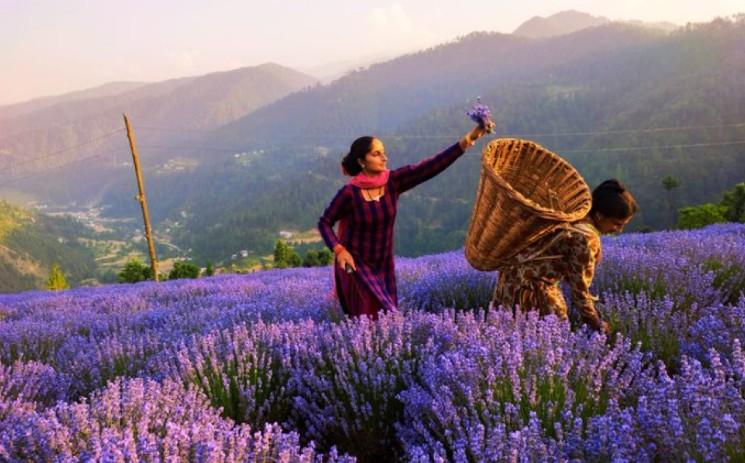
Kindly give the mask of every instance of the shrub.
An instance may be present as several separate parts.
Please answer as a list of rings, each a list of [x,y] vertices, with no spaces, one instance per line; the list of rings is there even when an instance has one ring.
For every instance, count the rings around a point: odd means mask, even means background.
[[[183,279],[187,278],[190,279],[197,279],[200,275],[200,268],[195,264],[191,262],[182,261],[174,262],[174,266],[171,270],[168,275],[168,280]]]

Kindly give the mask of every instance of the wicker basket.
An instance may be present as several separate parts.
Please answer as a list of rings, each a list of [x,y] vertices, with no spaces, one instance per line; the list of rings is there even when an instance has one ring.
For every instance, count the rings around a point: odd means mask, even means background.
[[[468,261],[474,268],[486,271],[495,270],[509,264],[511,259],[526,247],[552,231],[558,225],[579,220],[586,216],[590,209],[592,197],[589,187],[579,173],[566,161],[559,156],[531,141],[518,139],[495,139],[484,148],[482,160],[482,172],[473,209],[465,245],[465,254]]]

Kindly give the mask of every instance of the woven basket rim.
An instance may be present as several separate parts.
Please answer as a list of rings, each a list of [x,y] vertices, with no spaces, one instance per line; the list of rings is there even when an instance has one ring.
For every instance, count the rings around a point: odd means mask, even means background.
[[[568,213],[543,206],[527,197],[517,190],[499,174],[493,170],[491,166],[487,164],[486,156],[482,154],[482,171],[495,181],[497,185],[505,190],[514,199],[533,210],[540,217],[549,220],[554,220],[564,222],[569,222],[579,220],[587,215],[589,211],[590,205],[583,207],[572,213]],[[500,144],[512,143],[527,144],[539,149],[548,154],[553,160],[566,166],[575,172],[580,180],[584,183],[589,193],[589,187],[582,176],[572,165],[557,154],[537,143],[530,140],[515,138],[500,138],[490,141],[484,151],[487,152],[494,152]]]

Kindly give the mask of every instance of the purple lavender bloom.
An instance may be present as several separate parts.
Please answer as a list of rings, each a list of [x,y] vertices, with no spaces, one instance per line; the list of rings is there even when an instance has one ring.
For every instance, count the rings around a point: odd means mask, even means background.
[[[401,311],[376,320],[339,320],[328,269],[297,269],[179,281],[0,296],[0,461],[158,460],[192,458],[201,461],[252,461],[262,458],[285,461],[345,460],[335,449],[365,458],[407,459],[411,461],[551,460],[556,461],[721,461],[742,459],[745,446],[745,312],[745,225],[720,225],[692,231],[626,235],[604,239],[604,254],[592,289],[603,297],[598,306],[615,331],[609,340],[553,318],[484,308],[490,300],[496,274],[471,270],[460,252],[398,260]]]
[[[24,460],[28,457],[36,461],[195,461],[200,461],[245,462],[279,461],[298,462],[329,461],[354,461],[346,456],[339,457],[334,452],[326,457],[316,454],[312,444],[303,448],[296,433],[286,433],[277,424],[268,424],[257,432],[246,425],[237,425],[220,417],[219,410],[211,407],[207,398],[194,389],[189,390],[177,383],[167,381],[163,384],[141,379],[129,381],[114,381],[101,391],[94,393],[88,401],[72,404],[62,403],[44,413],[18,415],[11,421],[6,421],[0,435],[0,457],[11,460]]]
[[[472,121],[476,122],[482,129],[486,129],[490,133],[492,132],[491,127],[491,112],[488,106],[481,103],[480,97],[479,97],[476,104],[469,110],[466,113]]]
[[[364,318],[333,325],[315,325],[313,335],[295,349],[292,374],[292,386],[295,390],[293,413],[290,420],[296,428],[305,430],[303,435],[314,440],[323,448],[333,445],[366,461],[397,461],[401,456],[395,427],[402,418],[403,406],[397,398],[398,394],[413,382],[422,351],[432,348],[430,342],[414,343],[426,336],[418,327],[420,319],[424,318],[436,323],[430,314],[385,314],[376,323]]]
[[[512,459],[516,455],[528,455],[527,460],[551,460],[582,456],[576,439],[566,441],[566,431],[575,431],[575,422],[604,414],[610,401],[632,401],[635,391],[633,383],[646,374],[642,354],[627,341],[618,339],[613,347],[607,345],[603,336],[589,334],[584,330],[571,333],[566,323],[552,317],[540,320],[535,312],[513,316],[511,312],[494,310],[478,318],[459,317],[459,327],[464,331],[457,348],[445,353],[424,357],[420,381],[398,395],[404,404],[405,419],[399,427],[399,433],[409,457],[421,459],[427,454],[433,459],[442,457],[448,460],[499,461]]]
[[[16,361],[13,365],[7,366],[0,364],[0,402],[12,402],[17,400],[33,403],[35,407],[41,409],[53,405],[58,401],[65,399],[69,385],[69,377],[59,374],[51,366],[36,362],[26,362]],[[0,419],[3,413],[0,412]]]

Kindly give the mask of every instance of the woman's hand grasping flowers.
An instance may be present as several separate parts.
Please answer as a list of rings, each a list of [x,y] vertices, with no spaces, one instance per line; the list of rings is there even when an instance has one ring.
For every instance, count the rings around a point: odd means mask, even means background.
[[[490,109],[485,105],[480,103],[480,98],[478,98],[477,103],[471,110],[467,111],[467,114],[472,120],[478,124],[477,127],[472,130],[459,141],[460,148],[464,150],[473,145],[481,137],[487,133],[493,133],[495,126],[494,122],[492,122]]]
[[[492,132],[486,128],[491,128],[493,131],[494,123],[488,120],[486,127],[482,127],[481,125],[478,125],[460,139],[459,144],[461,149],[465,150],[474,145],[477,140],[487,133],[491,133]]]

